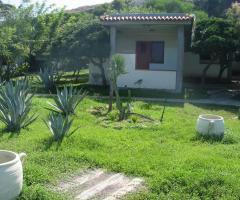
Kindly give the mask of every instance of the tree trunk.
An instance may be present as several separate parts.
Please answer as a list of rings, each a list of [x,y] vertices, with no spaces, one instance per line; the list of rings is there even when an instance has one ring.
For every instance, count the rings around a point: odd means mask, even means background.
[[[221,65],[220,68],[219,74],[218,77],[219,82],[222,78],[222,76],[224,72],[228,67],[228,66]]]
[[[211,66],[213,64],[211,63],[207,65],[204,69],[202,75],[201,81],[201,85],[204,86],[205,84],[206,76],[207,72]]]
[[[103,59],[99,59],[100,63],[99,61],[99,65],[101,72],[102,78],[102,82],[103,86],[106,86],[107,85],[107,81],[104,67],[103,63]]]
[[[98,62],[93,59],[90,60],[92,63],[93,64],[98,67],[99,67],[99,68],[101,72],[102,82],[103,86],[106,86],[107,85],[107,81],[105,73],[104,64],[104,60],[103,59],[99,59],[99,62]]]
[[[11,69],[10,64],[8,64],[7,67],[5,75],[5,79],[6,81],[10,81],[11,75],[11,71],[10,67]]]
[[[107,84],[107,82],[105,74],[105,71],[102,61],[99,66],[101,73],[102,78],[102,82],[103,86],[106,86]]]
[[[232,61],[229,65],[228,69],[227,78],[229,82],[232,80]]]
[[[109,101],[108,112],[111,112],[112,111],[113,99],[113,90],[112,83],[110,83],[109,94]]]
[[[232,53],[229,55],[229,57],[228,70],[227,74],[227,78],[229,82],[232,80],[232,66],[233,68],[232,64],[233,60],[234,62],[234,57]]]
[[[1,66],[2,68],[3,60],[0,56],[0,68]]]
[[[120,96],[119,93],[117,86],[118,85],[114,85],[113,91],[114,90],[115,91],[116,101],[116,105],[117,109],[121,110],[122,107],[121,102]]]

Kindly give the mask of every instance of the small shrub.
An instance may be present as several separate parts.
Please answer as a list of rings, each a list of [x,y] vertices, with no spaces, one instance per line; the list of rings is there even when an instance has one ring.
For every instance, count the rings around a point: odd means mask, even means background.
[[[136,116],[132,116],[131,119],[133,123],[137,123],[138,119],[138,117]]]
[[[58,112],[63,114],[66,115],[74,114],[75,112],[75,110],[78,105],[84,98],[87,94],[86,92],[82,92],[82,90],[73,89],[73,87],[72,86],[68,88],[68,87],[65,86],[63,90],[57,90],[57,97],[54,98],[55,104],[57,105],[52,104],[49,102],[47,103],[53,107],[52,111]]]
[[[226,128],[225,132],[224,137],[222,140],[222,143],[225,144],[237,144],[238,142],[238,137],[235,136],[233,130],[229,128]]]
[[[105,108],[102,106],[94,106],[96,107],[91,107],[89,110],[90,113],[95,116],[102,117],[100,116],[105,116],[106,115]]]
[[[153,108],[152,104],[148,103],[143,103],[145,104],[141,105],[141,109],[150,110]]]
[[[117,121],[118,119],[118,112],[117,111],[113,111],[108,114],[108,119],[111,121]]]
[[[77,128],[71,132],[70,133],[70,129],[72,125],[73,120],[70,120],[69,117],[62,116],[61,114],[50,113],[48,121],[44,121],[47,126],[49,129],[53,137],[54,141],[61,142],[64,138],[66,136],[70,136],[78,130],[80,128]]]
[[[29,116],[31,117],[28,116],[32,105],[32,101],[33,95],[30,95],[30,88],[29,84],[27,80],[19,80],[21,81],[16,81],[15,84],[11,81],[6,83],[5,85],[0,88],[0,121],[1,121],[7,126],[7,130],[11,132],[19,132],[22,128],[26,128],[29,125],[36,120],[37,117],[35,115]]]

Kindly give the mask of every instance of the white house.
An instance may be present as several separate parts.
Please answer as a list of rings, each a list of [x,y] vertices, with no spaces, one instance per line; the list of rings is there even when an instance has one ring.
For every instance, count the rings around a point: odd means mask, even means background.
[[[111,55],[115,54],[119,54],[123,56],[125,60],[126,74],[120,76],[118,80],[118,87],[155,89],[161,89],[179,92],[181,91],[183,82],[183,76],[197,77],[200,76],[203,69],[206,65],[205,60],[201,60],[200,56],[187,51],[190,45],[192,29],[195,19],[194,15],[184,14],[166,13],[168,14],[127,14],[107,15],[100,17],[103,24],[110,27]],[[97,84],[101,83],[101,80],[95,80],[96,73],[100,73],[96,67],[92,66],[90,68],[90,84]],[[219,66],[211,67],[207,76],[216,76]]]

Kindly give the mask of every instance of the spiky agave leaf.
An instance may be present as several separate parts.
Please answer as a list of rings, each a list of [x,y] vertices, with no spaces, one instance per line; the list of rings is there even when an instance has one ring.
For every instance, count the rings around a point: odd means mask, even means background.
[[[34,95],[30,95],[30,89],[29,84],[27,80],[20,80],[15,82],[15,84],[11,81],[6,83],[3,87],[0,88],[0,121],[1,121],[6,125],[8,130],[12,132],[16,132],[20,131],[21,128],[25,128],[29,125],[38,118],[34,115],[30,117],[28,116],[31,108],[31,101]]]
[[[44,68],[40,69],[39,76],[40,81],[42,82],[46,90],[51,91],[54,89],[55,85],[55,76],[54,72],[53,67],[49,68]]]
[[[69,136],[76,132],[79,128],[76,129],[71,132],[69,132],[72,125],[73,120],[71,119],[70,121],[69,117],[65,116],[60,115],[62,114],[51,113],[49,116],[48,121],[44,121],[45,123],[49,129],[53,137],[54,141],[61,142],[65,138],[63,137]]]
[[[73,89],[73,87],[66,87],[66,86],[61,90],[57,89],[57,95],[54,99],[55,104],[49,103],[48,104],[52,107],[51,111],[52,110],[55,112],[59,112],[65,115],[67,115],[74,114],[77,106],[78,106],[80,102],[84,99],[87,94],[87,92],[82,92],[82,90]]]

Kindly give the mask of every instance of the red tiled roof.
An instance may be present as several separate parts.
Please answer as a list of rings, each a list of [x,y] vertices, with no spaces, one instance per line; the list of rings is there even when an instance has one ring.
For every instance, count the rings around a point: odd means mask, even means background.
[[[123,14],[109,15],[105,15],[100,17],[100,20],[104,22],[145,22],[143,21],[150,22],[165,22],[186,21],[190,21],[194,20],[194,16],[189,14],[180,14],[168,13],[166,14]]]

